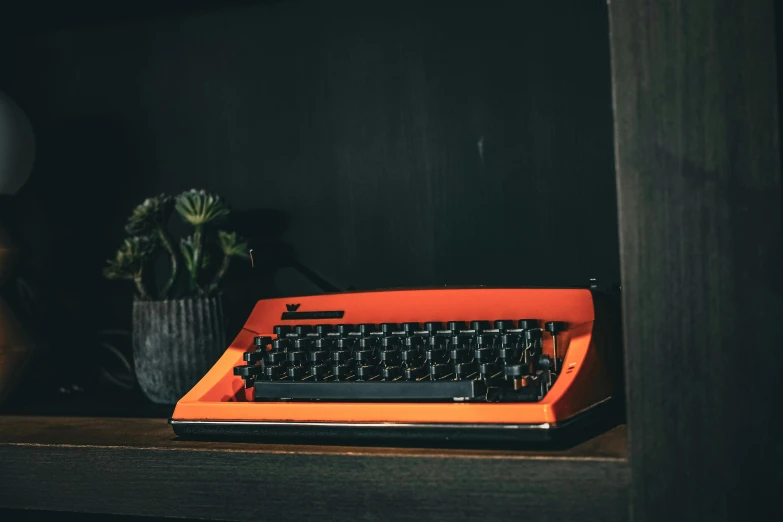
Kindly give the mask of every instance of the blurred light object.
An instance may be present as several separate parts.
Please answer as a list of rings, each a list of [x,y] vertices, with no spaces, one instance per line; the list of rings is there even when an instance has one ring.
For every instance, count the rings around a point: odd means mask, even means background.
[[[0,90],[0,194],[14,195],[24,184],[30,175],[34,161],[35,151],[35,139],[32,127],[23,110]]]

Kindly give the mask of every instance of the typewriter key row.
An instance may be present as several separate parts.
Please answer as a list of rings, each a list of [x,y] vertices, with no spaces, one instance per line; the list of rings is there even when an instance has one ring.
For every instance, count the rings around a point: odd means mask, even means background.
[[[435,382],[480,381],[488,386],[516,391],[542,388],[542,396],[555,379],[558,365],[556,335],[567,327],[565,323],[547,322],[542,329],[537,319],[451,322],[361,324],[274,326],[275,337],[261,336],[255,338],[256,351],[245,353],[246,365],[235,368],[235,374],[245,379],[248,388],[257,382],[300,382],[304,383],[369,382],[407,382],[412,383]],[[552,334],[556,358],[552,359],[542,353],[542,339],[544,330]],[[436,393],[451,393],[442,388]],[[317,388],[308,387],[310,394]]]

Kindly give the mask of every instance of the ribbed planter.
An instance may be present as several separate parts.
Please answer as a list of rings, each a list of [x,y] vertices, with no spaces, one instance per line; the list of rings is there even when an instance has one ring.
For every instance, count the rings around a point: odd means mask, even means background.
[[[218,297],[157,301],[134,301],[133,306],[133,344],[135,373],[141,389],[150,400],[159,404],[174,404],[198,382],[217,360],[226,348],[222,298]]]

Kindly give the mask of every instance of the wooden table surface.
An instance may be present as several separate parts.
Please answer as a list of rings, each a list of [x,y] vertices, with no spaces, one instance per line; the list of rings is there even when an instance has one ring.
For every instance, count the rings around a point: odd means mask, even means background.
[[[168,516],[230,520],[318,518],[322,520],[369,519],[375,520],[498,519],[527,512],[527,520],[626,520],[627,514],[628,470],[625,427],[621,425],[583,441],[562,447],[478,448],[305,445],[277,443],[187,441],[178,439],[165,419],[11,416],[0,416],[0,507],[150,516]]]

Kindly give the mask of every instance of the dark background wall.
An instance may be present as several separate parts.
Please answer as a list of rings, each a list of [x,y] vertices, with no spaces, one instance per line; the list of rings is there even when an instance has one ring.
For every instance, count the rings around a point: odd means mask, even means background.
[[[591,277],[616,282],[619,272],[606,2],[577,0],[558,2],[486,2],[465,7],[433,2],[327,2],[285,0],[100,19],[68,11],[9,39],[0,86],[29,114],[39,142],[36,169],[6,218],[30,251],[25,271],[48,305],[48,327],[70,341],[98,328],[130,326],[131,287],[101,279],[101,268],[123,237],[123,223],[134,206],[150,195],[201,187],[220,193],[235,209],[233,226],[249,237],[257,250],[276,258],[284,249],[320,275],[343,288],[367,289],[406,286],[461,285],[582,285]],[[235,266],[226,283],[230,334],[236,333],[256,299],[320,291],[296,272],[265,263],[252,270],[245,264]]]

